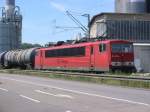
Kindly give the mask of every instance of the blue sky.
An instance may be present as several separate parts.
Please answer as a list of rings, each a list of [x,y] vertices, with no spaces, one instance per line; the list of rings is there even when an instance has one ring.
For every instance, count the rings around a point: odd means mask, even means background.
[[[21,7],[21,12],[23,16],[23,29],[22,38],[23,42],[44,44],[48,42],[54,42],[59,40],[63,40],[72,39],[80,32],[83,32],[79,29],[77,29],[66,31],[61,30],[63,29],[55,29],[54,27],[55,25],[60,26],[76,26],[76,25],[65,13],[66,9],[72,12],[76,18],[78,18],[85,26],[87,23],[87,18],[80,16],[81,15],[85,13],[89,13],[92,16],[98,13],[105,12],[113,12],[114,10],[114,0],[16,0],[16,4]],[[4,6],[4,0],[0,0],[0,6]]]

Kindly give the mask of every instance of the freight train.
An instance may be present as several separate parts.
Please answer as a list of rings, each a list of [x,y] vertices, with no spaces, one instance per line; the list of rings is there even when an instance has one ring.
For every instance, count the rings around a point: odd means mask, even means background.
[[[132,42],[121,40],[105,40],[101,41],[84,42],[73,44],[69,44],[57,45],[45,48],[35,48],[24,50],[15,50],[1,53],[0,56],[0,66],[4,68],[8,68],[17,67],[35,69],[41,69],[46,70],[50,69],[67,70],[95,71],[99,71],[103,72],[113,70],[111,71],[120,70],[131,71],[135,71],[134,63],[134,59],[133,44]]]

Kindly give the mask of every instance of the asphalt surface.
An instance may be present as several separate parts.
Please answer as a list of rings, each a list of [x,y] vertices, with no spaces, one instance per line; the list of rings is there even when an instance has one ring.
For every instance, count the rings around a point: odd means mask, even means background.
[[[110,86],[84,83],[74,81],[58,80],[38,77],[18,75],[14,75],[4,74],[0,73],[0,112],[150,112],[150,90],[140,89],[127,88]]]

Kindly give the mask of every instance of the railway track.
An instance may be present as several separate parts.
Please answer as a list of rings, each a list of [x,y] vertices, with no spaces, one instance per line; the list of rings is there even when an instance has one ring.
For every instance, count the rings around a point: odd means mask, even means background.
[[[135,76],[119,76],[115,75],[103,74],[99,74],[89,73],[85,73],[71,72],[67,72],[53,71],[47,71],[48,73],[52,73],[66,75],[74,75],[83,76],[92,77],[107,78],[113,79],[126,80],[130,80],[145,81],[150,81],[150,77],[141,77],[137,76],[139,77]]]
[[[66,75],[76,76],[89,77],[101,78],[105,79],[103,78],[107,79],[105,78],[110,79],[122,80],[126,80],[141,81],[150,81],[150,77],[135,76],[127,76],[115,75],[111,75],[108,73],[103,73],[99,74],[93,73],[86,73],[74,72],[62,71],[58,71],[54,70],[56,71],[48,70],[44,70],[46,71],[41,70],[17,70],[19,69],[15,70],[17,69],[13,70],[15,69],[11,70],[13,69],[9,69],[5,71],[13,71],[17,72],[18,71],[18,72],[29,73],[40,73],[51,74]]]
[[[81,73],[77,72],[63,71],[59,71],[53,70],[55,71],[49,70],[50,71],[44,70],[27,70],[11,69],[3,70],[5,69],[1,70],[0,69],[0,73],[6,73],[24,75],[38,76],[43,77],[53,78],[69,80],[80,81],[91,83],[104,84],[118,86],[128,87],[139,88],[150,89],[150,77],[134,76],[130,75],[132,76],[113,75],[112,75],[108,73],[94,74],[96,73]]]

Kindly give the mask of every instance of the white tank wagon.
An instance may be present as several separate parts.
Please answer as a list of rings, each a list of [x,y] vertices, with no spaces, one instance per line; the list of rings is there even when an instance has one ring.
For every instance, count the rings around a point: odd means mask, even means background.
[[[0,63],[3,67],[8,68],[17,67],[19,66],[21,68],[26,68],[30,69],[34,68],[34,63],[36,52],[36,50],[39,48],[30,48],[32,49],[20,50],[15,50],[9,51],[5,53],[1,53],[0,56],[1,56],[0,59],[1,59]]]

